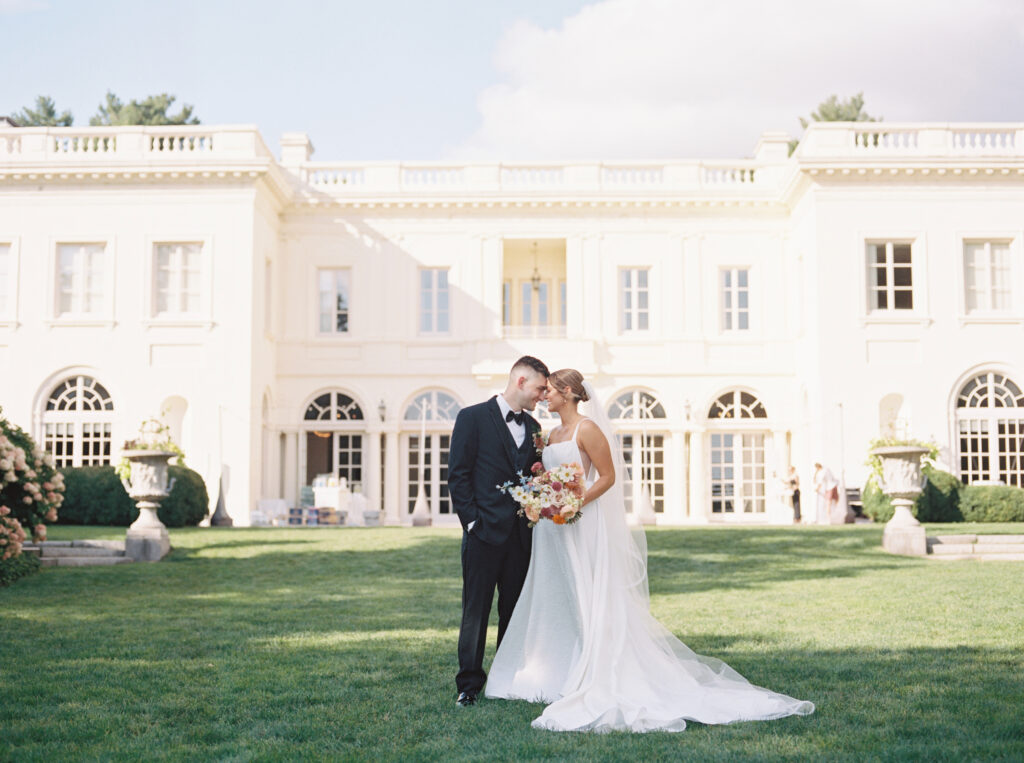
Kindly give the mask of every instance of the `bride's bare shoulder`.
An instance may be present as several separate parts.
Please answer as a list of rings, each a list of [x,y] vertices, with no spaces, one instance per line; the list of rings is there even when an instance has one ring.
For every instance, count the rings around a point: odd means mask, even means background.
[[[583,418],[579,425],[579,434],[582,440],[587,441],[592,441],[596,438],[604,439],[604,435],[599,426],[592,420],[588,418]]]

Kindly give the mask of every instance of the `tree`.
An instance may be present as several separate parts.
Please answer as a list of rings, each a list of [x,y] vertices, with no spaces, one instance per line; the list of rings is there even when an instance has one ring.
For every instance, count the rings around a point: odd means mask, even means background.
[[[67,111],[57,114],[56,107],[53,98],[41,95],[36,98],[35,109],[25,107],[22,112],[12,115],[12,119],[22,126],[71,126],[73,122],[72,112]]]
[[[881,117],[876,118],[869,115],[864,111],[864,102],[863,91],[843,101],[839,101],[838,96],[834,94],[829,97],[818,105],[817,110],[810,113],[810,120],[816,122],[873,122],[882,121]],[[799,120],[804,130],[809,126],[810,122],[802,117]],[[791,155],[800,141],[794,140],[789,145]]]
[[[146,97],[143,101],[132,100],[126,105],[113,93],[108,90],[105,102],[99,105],[97,114],[90,119],[90,125],[96,126],[109,125],[173,125],[200,124],[198,118],[192,116],[193,107],[184,103],[177,115],[167,113],[177,97],[165,93]]]

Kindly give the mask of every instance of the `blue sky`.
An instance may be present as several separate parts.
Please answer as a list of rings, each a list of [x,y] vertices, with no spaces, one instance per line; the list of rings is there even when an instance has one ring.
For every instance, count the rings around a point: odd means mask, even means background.
[[[14,112],[47,93],[85,125],[109,88],[124,100],[165,91],[192,105],[203,123],[255,123],[275,151],[282,131],[307,131],[321,160],[521,158],[613,158],[740,157],[750,153],[761,131],[778,128],[799,134],[798,120],[829,94],[865,92],[868,111],[892,121],[1007,121],[1024,119],[1024,80],[1018,73],[1024,55],[1024,3],[1007,0],[858,0],[545,0],[224,1],[0,0],[0,65],[7,75],[0,90],[0,113]]]

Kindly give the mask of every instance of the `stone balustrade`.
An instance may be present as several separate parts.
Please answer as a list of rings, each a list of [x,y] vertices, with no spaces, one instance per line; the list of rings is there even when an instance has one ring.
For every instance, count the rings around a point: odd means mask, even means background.
[[[711,190],[774,191],[780,174],[770,173],[767,165],[754,161],[725,163],[717,162],[627,163],[454,163],[447,165],[432,163],[306,163],[298,169],[299,178],[312,189],[332,193],[358,195],[374,193],[487,192],[514,194],[525,193],[561,193],[680,192]]]
[[[33,127],[0,129],[0,167],[15,168],[35,166],[92,165],[98,166],[167,163],[257,159],[272,160],[273,156],[254,126],[127,126],[123,127]]]
[[[1024,158],[1024,123],[994,123],[908,124],[872,122],[868,123],[817,123],[809,127],[800,143],[796,155],[797,159],[844,159],[857,160],[877,157],[894,158],[960,158],[969,159],[983,157],[1019,160]]]
[[[759,143],[755,158],[735,161],[493,162],[311,162],[312,145],[303,133],[287,134],[282,138],[282,159],[277,163],[254,126],[151,126],[58,128],[36,127],[0,127],[0,176],[35,177],[34,173],[74,173],[163,167],[188,166],[190,170],[227,164],[277,165],[281,180],[290,174],[303,192],[352,199],[401,196],[439,198],[465,195],[573,198],[582,204],[587,197],[650,198],[678,196],[764,200],[777,199],[792,176],[806,166],[812,174],[833,163],[849,173],[849,167],[885,164],[904,163],[911,167],[934,161],[990,167],[998,161],[1004,174],[1024,159],[1024,123],[905,124],[876,122],[868,123],[814,123],[806,131],[793,157],[786,156],[786,134],[766,133]],[[1024,174],[1024,163],[1016,170]]]

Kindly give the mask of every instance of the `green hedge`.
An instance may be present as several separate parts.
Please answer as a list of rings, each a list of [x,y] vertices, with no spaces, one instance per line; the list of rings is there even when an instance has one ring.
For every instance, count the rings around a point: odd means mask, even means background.
[[[1011,486],[993,486],[971,485],[962,490],[960,502],[960,510],[965,521],[974,522],[1024,522],[1024,489]]]
[[[17,556],[4,560],[0,560],[0,587],[9,585],[16,580],[20,578],[34,573],[39,570],[41,564],[39,558],[32,554],[21,553]]]
[[[59,524],[128,526],[138,517],[138,510],[125,491],[112,465],[63,469],[66,487],[65,498],[59,513]],[[176,481],[170,495],[161,504],[158,515],[162,522],[169,527],[195,526],[207,515],[209,499],[205,484],[199,474],[185,467],[171,465],[169,475]]]
[[[961,497],[964,487],[954,475],[925,465],[922,471],[926,478],[925,486],[916,499],[911,511],[919,521],[932,522],[959,522],[965,519],[960,507]],[[892,516],[894,511],[890,499],[876,487],[873,480],[869,479],[862,493],[863,511],[876,522],[887,522]]]

